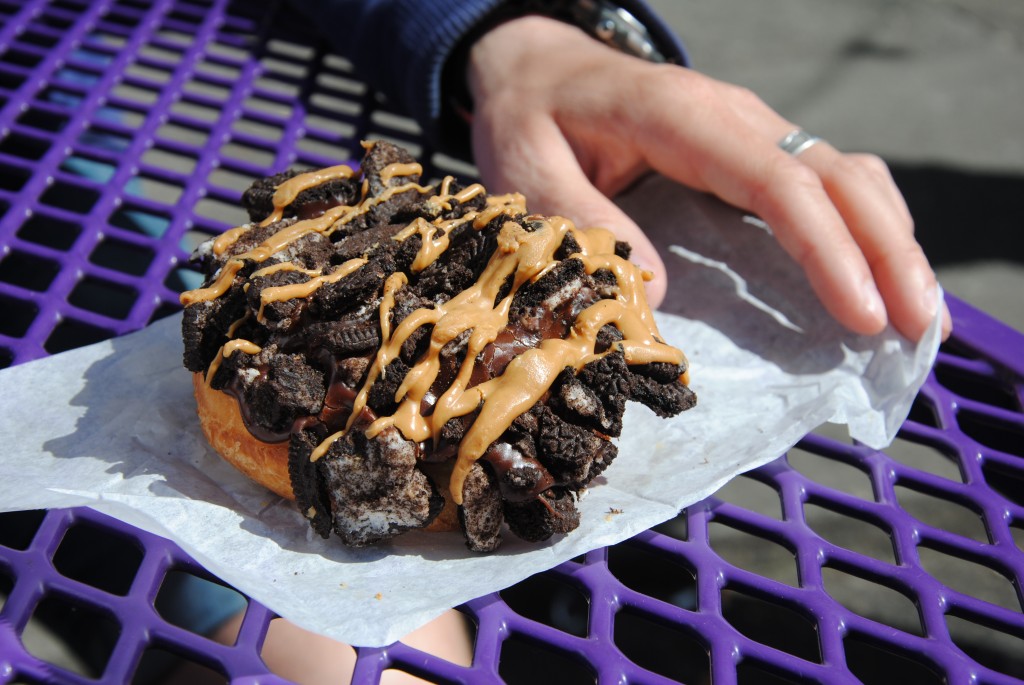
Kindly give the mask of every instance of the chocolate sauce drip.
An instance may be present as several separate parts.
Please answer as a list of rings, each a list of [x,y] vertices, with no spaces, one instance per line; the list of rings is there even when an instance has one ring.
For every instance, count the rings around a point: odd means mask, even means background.
[[[309,350],[309,357],[317,360],[317,365],[324,370],[327,381],[327,390],[322,410],[315,418],[317,422],[326,427],[329,434],[344,429],[352,412],[357,393],[344,381],[341,363],[346,360],[337,357],[322,349]],[[365,428],[379,417],[370,407],[364,407],[354,424]]]
[[[546,338],[565,338],[578,314],[600,298],[592,289],[584,287],[579,289],[575,296],[552,309],[542,306],[534,306],[523,311],[515,323],[510,322],[496,337],[494,341],[484,347],[476,360],[469,387],[483,383],[502,374],[512,360],[529,349],[538,347]]]
[[[222,390],[236,399],[243,422],[249,432],[258,440],[268,443],[278,443],[287,441],[292,433],[290,427],[282,431],[275,431],[261,425],[254,419],[252,407],[244,395],[244,389],[239,375],[235,374]],[[266,375],[266,369],[261,367],[259,369],[261,375]]]
[[[299,221],[318,218],[323,215],[326,211],[343,203],[343,198],[336,196],[330,198],[317,201],[312,201],[304,204],[294,213]]]
[[[494,442],[480,459],[490,464],[496,476],[503,497],[507,500],[515,502],[524,502],[535,498],[556,485],[560,485],[551,474],[537,459],[524,455],[514,447],[504,442]]]

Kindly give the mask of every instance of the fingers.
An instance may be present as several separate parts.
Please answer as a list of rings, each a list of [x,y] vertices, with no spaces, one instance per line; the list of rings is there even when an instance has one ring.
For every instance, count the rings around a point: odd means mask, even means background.
[[[650,163],[663,173],[709,191],[760,216],[771,225],[778,240],[805,271],[813,288],[829,312],[849,329],[862,334],[877,334],[889,320],[906,338],[919,339],[933,319],[937,305],[935,276],[913,235],[913,224],[905,203],[882,160],[869,155],[844,155],[822,141],[795,158],[778,148],[777,141],[795,128],[749,91],[691,74],[686,84],[676,84],[679,117],[661,117],[660,125],[646,127],[650,134],[646,141]],[[690,154],[681,162],[677,150],[688,150]],[[950,328],[947,315],[944,328],[947,336]]]
[[[768,149],[765,155],[774,160],[759,171],[768,175],[767,179],[755,176],[753,190],[746,206],[764,218],[773,229],[778,241],[803,268],[814,290],[830,313],[845,326],[858,333],[871,335],[880,332],[887,322],[887,311],[865,255],[848,228],[841,213],[832,202],[818,176],[796,161]]]
[[[645,166],[761,216],[773,229],[778,241],[801,266],[824,307],[845,327],[862,334],[880,333],[888,321],[905,336],[918,340],[935,312],[935,278],[913,236],[909,212],[889,174],[875,157],[843,155],[821,142],[796,158],[779,149],[776,141],[795,128],[749,91],[672,65],[654,65],[605,49],[571,27],[533,17],[510,22],[489,33],[474,46],[468,79],[477,105],[473,136],[478,165],[493,190],[521,190],[536,210],[567,215],[580,224],[604,224],[632,243],[635,257],[661,276],[652,283],[652,301],[660,301],[664,288],[664,268],[653,247],[634,224],[597,190],[612,193],[637,177],[636,170]]]
[[[683,114],[647,124],[642,140],[651,166],[678,181],[714,193],[726,201],[755,213],[769,223],[781,245],[802,266],[814,290],[829,312],[845,326],[861,334],[877,334],[886,324],[884,307],[867,262],[815,172],[783,152],[744,119],[719,92],[708,92],[708,83],[686,83],[699,89],[677,95],[686,102],[674,108]],[[703,100],[698,106],[689,100],[694,96]]]
[[[913,237],[913,220],[883,160],[870,155],[843,155],[826,143],[820,143],[801,155],[800,160],[815,171],[865,256],[894,327],[907,337],[916,340],[920,338],[933,320],[939,307],[936,278],[921,248]],[[944,336],[948,336],[951,326],[946,310],[943,314]]]
[[[656,249],[642,230],[606,196],[593,185],[581,166],[575,153],[554,121],[543,117],[524,117],[513,126],[503,125],[500,130],[490,127],[486,117],[479,117],[473,132],[475,157],[486,185],[494,192],[519,191],[527,197],[530,211],[551,215],[565,216],[581,228],[600,226],[611,230],[618,239],[631,243],[631,261],[654,274],[654,278],[646,283],[647,298],[652,307],[657,307],[664,299],[667,287],[666,267]],[[500,161],[494,153],[500,149]]]

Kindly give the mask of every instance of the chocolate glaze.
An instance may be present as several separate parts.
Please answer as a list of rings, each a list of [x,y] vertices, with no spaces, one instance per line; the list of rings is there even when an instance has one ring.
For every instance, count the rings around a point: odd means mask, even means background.
[[[277,443],[287,441],[291,434],[291,428],[280,432],[274,431],[261,425],[253,418],[251,406],[244,396],[244,389],[239,375],[234,374],[222,390],[236,399],[243,422],[249,432],[260,441],[270,443]],[[265,366],[261,365],[256,367],[262,377],[266,375],[267,371]]]
[[[565,338],[578,314],[588,306],[601,299],[591,288],[580,288],[573,298],[560,304],[552,310],[543,306],[532,307],[523,313],[515,323],[510,322],[478,355],[471,378],[470,387],[485,382],[502,374],[507,366],[513,359],[527,350],[539,346],[543,340],[551,338]]]
[[[344,199],[336,196],[329,199],[325,199],[317,201],[312,201],[304,204],[294,213],[299,221],[317,218],[321,216],[328,210],[341,204]]]
[[[498,484],[504,498],[510,501],[523,502],[537,497],[554,486],[561,485],[537,459],[524,455],[514,447],[504,442],[494,442],[480,459],[491,466],[497,478]]]
[[[326,427],[329,433],[343,430],[350,417],[357,393],[339,377],[341,360],[321,350],[316,350],[317,354],[310,357],[319,358],[319,366],[326,371],[327,385],[327,390],[322,411],[316,416],[316,421]],[[375,412],[370,407],[364,407],[353,424],[364,428],[378,418]]]

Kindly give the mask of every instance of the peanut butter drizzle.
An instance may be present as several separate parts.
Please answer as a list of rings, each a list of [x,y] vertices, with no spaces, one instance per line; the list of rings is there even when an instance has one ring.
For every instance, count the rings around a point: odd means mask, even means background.
[[[274,211],[259,224],[265,226],[281,220],[285,208],[294,202],[298,195],[304,191],[332,180],[349,178],[355,173],[348,165],[338,165],[318,170],[299,174],[287,180],[275,188],[272,200]]]
[[[314,448],[310,456],[310,462],[316,462],[326,453],[334,442],[345,435],[366,406],[369,390],[376,378],[383,374],[390,360],[382,364],[380,360],[383,348],[383,343],[376,354],[375,362],[368,371],[368,377],[353,403],[353,408],[344,429],[330,435]],[[388,341],[391,337],[391,312],[395,304],[395,293],[407,284],[408,280],[403,272],[395,272],[387,278],[384,285],[382,298],[379,307],[379,319],[381,327],[381,341]],[[419,312],[429,310],[417,310],[414,314]]]
[[[179,299],[182,305],[187,306],[195,303],[213,300],[224,294],[230,287],[239,271],[247,260],[262,262],[294,241],[306,234],[315,231],[324,233],[338,220],[354,209],[348,206],[339,206],[327,211],[321,216],[314,219],[297,222],[277,232],[255,248],[227,260],[210,286],[189,291],[183,292]]]
[[[474,212],[472,217],[451,220],[440,224],[429,222],[420,217],[415,220],[391,239],[398,241],[402,241],[416,234],[421,236],[421,246],[409,269],[413,272],[418,273],[435,261],[437,257],[449,247],[449,234],[453,229],[470,221],[476,216]]]
[[[467,187],[455,194],[451,196],[457,203],[462,204],[486,192],[485,187],[478,183],[467,186]]]
[[[408,280],[406,276],[403,272],[395,272],[389,276],[385,282],[382,296],[382,300],[379,309],[380,313],[379,317],[380,321],[382,340],[386,340],[390,338],[391,334],[391,318],[390,314],[395,304],[395,293],[407,284]]]
[[[325,275],[318,275],[305,282],[264,288],[260,293],[260,305],[257,315],[257,321],[265,323],[264,310],[267,304],[275,302],[308,297],[325,284],[337,282],[368,262],[367,258],[354,258],[345,262],[332,272]],[[309,271],[301,269],[294,269],[301,271]]]
[[[355,172],[346,165],[339,165],[319,170],[296,175],[276,187],[272,200],[274,211],[258,225],[265,226],[275,222],[281,220],[284,208],[291,204],[301,192],[325,182],[341,178],[350,178]],[[227,230],[214,241],[212,248],[215,255],[220,256],[227,250],[245,233],[252,228],[252,224],[246,224]]]
[[[496,198],[489,198],[487,207],[480,212],[471,211],[456,219],[449,220],[437,219],[431,222],[419,217],[391,238],[396,241],[403,241],[414,235],[421,235],[421,246],[410,267],[412,273],[418,273],[434,262],[449,246],[449,235],[456,228],[472,221],[475,229],[480,230],[496,217],[503,213],[512,215],[525,213],[525,206],[520,212],[520,205],[513,196],[500,196]],[[473,198],[481,192],[486,192],[480,184],[475,184],[454,195],[447,194],[444,190],[448,185],[442,184],[442,194],[430,198],[428,202],[451,208],[449,201],[453,199],[461,203]],[[445,182],[450,181],[452,177],[446,177]]]
[[[422,175],[422,166],[418,163],[404,163],[396,162],[387,165],[381,170],[379,175],[382,183],[387,184],[396,176],[403,177]]]
[[[238,328],[251,318],[250,310],[246,310],[246,312],[238,319],[233,322],[228,328],[226,335],[229,339],[233,339],[237,332]]]
[[[463,204],[480,195],[486,193],[486,189],[479,183],[475,183],[454,194],[450,193],[451,185],[455,179],[449,175],[442,180],[438,194],[428,199],[427,206],[431,208],[436,212],[451,210],[453,200],[459,204]]]
[[[221,267],[214,282],[209,286],[184,292],[179,297],[180,302],[184,307],[196,303],[216,299],[225,293],[233,282],[235,276],[244,264],[241,259],[230,260]]]
[[[221,269],[211,286],[183,292],[178,299],[183,306],[218,298],[229,289],[236,275],[246,260],[262,262],[300,238],[310,233],[318,232],[328,237],[336,229],[398,193],[410,190],[425,193],[431,190],[414,183],[409,183],[389,188],[377,197],[365,198],[355,206],[341,205],[331,208],[318,217],[297,222],[276,232],[257,247],[229,259]]]
[[[305,269],[292,262],[280,262],[254,271],[249,277],[251,279],[267,276],[280,271],[300,272],[312,277],[321,275],[320,271],[313,269]]]
[[[252,224],[247,224],[235,227],[226,231],[216,238],[212,246],[213,253],[218,256],[222,255],[229,248],[245,233],[252,228]]]
[[[686,361],[681,351],[663,343],[643,293],[643,283],[651,275],[614,254],[615,236],[605,229],[576,229],[567,218],[530,216],[526,220],[540,224],[533,232],[508,219],[498,233],[498,247],[476,283],[442,304],[413,311],[392,331],[391,316],[397,292],[408,283],[405,274],[398,271],[387,278],[379,308],[381,343],[355,400],[346,427],[324,439],[311,453],[311,462],[321,458],[335,441],[353,428],[366,407],[369,391],[412,334],[423,326],[433,326],[428,350],[407,373],[394,398],[399,407],[394,414],[376,419],[364,432],[370,439],[389,427],[396,427],[406,439],[418,442],[437,439],[446,421],[480,411],[460,443],[449,487],[454,501],[461,505],[464,481],[473,465],[520,415],[532,408],[566,367],[576,370],[613,351],[621,351],[629,365],[662,362],[678,365]],[[537,279],[557,264],[554,254],[571,231],[581,251],[571,257],[581,259],[588,274],[603,268],[614,274],[619,288],[615,299],[601,299],[579,313],[565,339],[549,338],[511,360],[501,375],[470,387],[476,358],[507,325],[512,299],[522,286]],[[423,193],[433,190],[413,183],[392,187],[376,198],[367,198],[364,180],[362,201],[354,207],[340,206],[328,210],[323,216],[287,226],[251,250],[228,260],[211,286],[181,294],[184,305],[216,298],[226,292],[245,260],[263,261],[313,230],[325,234],[394,194],[414,188]],[[489,197],[485,209],[451,220],[418,218],[393,237],[398,241],[419,234],[423,242],[410,270],[417,272],[432,263],[447,249],[449,232],[470,221],[477,231],[501,215],[518,216],[527,212],[522,194]],[[427,417],[422,414],[424,400],[439,375],[441,349],[469,331],[465,358],[450,386],[438,397]],[[325,283],[340,279],[366,263],[366,258],[351,259],[329,275],[317,275],[305,283],[267,288],[261,294],[260,317],[266,303],[307,296]],[[452,196],[450,176],[427,203],[449,209],[452,201],[463,203],[487,191],[477,183]],[[303,189],[329,179],[341,166],[325,170],[316,182],[306,179],[295,183],[296,192],[279,190],[274,194],[275,216]],[[246,340],[230,340],[206,373],[210,380],[221,360],[237,350],[258,354],[259,347]],[[599,330],[608,323],[614,325],[624,337],[602,353],[594,352]],[[392,164],[381,173],[382,178],[420,173],[419,165]],[[264,268],[252,276],[284,269],[306,271],[288,263]],[[495,304],[495,299],[510,275],[514,283],[509,293]]]
[[[262,351],[261,347],[250,341],[242,339],[233,339],[224,344],[221,348],[208,369],[203,382],[209,385],[217,371],[223,359],[231,357],[235,352],[240,351],[246,354],[255,355]]]
[[[527,210],[524,196],[518,193],[511,193],[506,195],[490,196],[487,200],[487,207],[477,215],[474,224],[477,229],[482,228],[495,218],[503,213],[512,216],[526,214]]]
[[[684,360],[681,351],[663,344],[642,295],[642,274],[637,267],[614,255],[614,237],[604,230],[577,231],[566,218],[539,219],[542,225],[531,233],[512,220],[506,222],[498,235],[498,247],[477,283],[443,304],[414,311],[392,332],[382,326],[382,342],[354,404],[347,431],[366,405],[370,388],[390,362],[397,357],[405,340],[422,326],[433,325],[428,352],[409,370],[395,396],[399,406],[393,415],[379,418],[364,431],[371,438],[393,425],[409,440],[420,442],[436,438],[446,421],[481,410],[462,440],[449,486],[454,501],[461,505],[463,484],[472,466],[519,415],[532,408],[566,366],[575,370],[611,351],[622,350],[628,363],[670,362],[677,365]],[[616,300],[601,300],[581,312],[566,339],[548,339],[512,360],[502,375],[469,388],[476,357],[507,325],[511,301],[519,289],[555,264],[554,254],[570,230],[581,247],[579,256],[588,272],[609,267],[619,280],[620,295]],[[440,372],[440,349],[467,331],[471,331],[463,364],[449,388],[438,398],[430,415],[422,416],[423,401]],[[594,353],[598,331],[609,322],[621,330],[624,339],[604,353]],[[389,320],[394,292],[401,282],[391,283],[391,295],[381,303],[381,322]],[[311,458],[318,460],[345,431],[340,431],[318,445]],[[510,274],[513,278],[512,291],[495,305],[497,295]]]
[[[455,180],[453,176],[447,174],[442,181],[439,192],[439,196],[446,196],[450,194],[450,186]],[[473,185],[479,185],[478,183]]]

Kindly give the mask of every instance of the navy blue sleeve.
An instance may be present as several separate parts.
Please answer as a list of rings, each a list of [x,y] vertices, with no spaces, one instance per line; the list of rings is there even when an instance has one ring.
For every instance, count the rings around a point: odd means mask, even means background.
[[[476,30],[494,12],[506,4],[506,0],[292,0],[319,30],[332,41],[335,48],[352,62],[358,74],[369,86],[382,93],[399,109],[418,121],[428,140],[446,150],[464,147],[465,141],[450,141],[452,128],[442,120],[445,111],[442,88],[446,64],[459,45]],[[644,0],[620,0],[619,5],[630,12],[646,26],[659,46],[674,61],[685,64],[687,60],[683,47],[675,35],[655,14]]]

